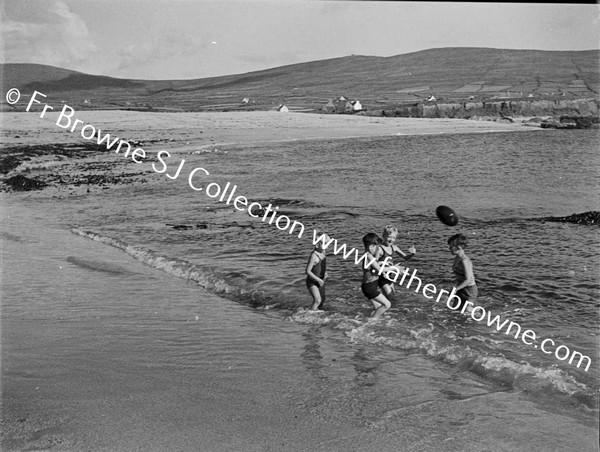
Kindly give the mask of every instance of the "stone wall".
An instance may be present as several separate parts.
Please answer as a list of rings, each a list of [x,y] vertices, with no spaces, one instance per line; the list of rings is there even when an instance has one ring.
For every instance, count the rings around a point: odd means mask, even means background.
[[[385,115],[390,116],[436,118],[457,118],[472,119],[486,117],[503,117],[564,116],[598,117],[600,103],[599,99],[576,99],[572,100],[557,100],[481,101],[477,101],[458,103],[423,103],[398,106],[390,111],[386,110]]]

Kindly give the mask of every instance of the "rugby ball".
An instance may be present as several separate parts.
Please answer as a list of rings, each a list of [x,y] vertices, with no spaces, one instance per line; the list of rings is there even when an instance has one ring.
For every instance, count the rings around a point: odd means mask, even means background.
[[[441,205],[443,206],[438,206],[436,210],[436,214],[439,220],[444,224],[448,226],[456,226],[459,220],[458,215],[454,211],[454,210],[449,207]]]

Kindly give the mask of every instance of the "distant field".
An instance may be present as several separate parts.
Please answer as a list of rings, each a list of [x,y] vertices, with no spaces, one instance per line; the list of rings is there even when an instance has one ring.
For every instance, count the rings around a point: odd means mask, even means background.
[[[424,102],[432,96],[439,102],[458,102],[471,100],[510,99],[569,99],[598,98],[600,90],[599,50],[550,52],[546,51],[473,48],[448,48],[429,50],[391,57],[354,56],[303,63],[243,74],[201,79],[164,81],[130,80],[84,74],[48,66],[29,64],[0,64],[2,83],[6,90],[16,86],[26,95],[37,90],[47,95],[48,104],[57,105],[64,102],[75,108],[103,109],[108,108],[172,111],[269,110],[283,104],[294,110],[316,110],[341,96],[351,100],[359,100],[365,109]],[[5,110],[14,109],[2,98],[0,106]]]

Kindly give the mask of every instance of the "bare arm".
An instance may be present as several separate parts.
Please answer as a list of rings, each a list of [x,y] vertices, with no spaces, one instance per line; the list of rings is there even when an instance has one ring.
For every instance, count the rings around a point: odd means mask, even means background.
[[[461,261],[464,269],[465,279],[460,285],[456,286],[456,290],[459,290],[465,287],[475,285],[475,281],[472,264],[470,259],[466,258]]]
[[[412,258],[416,254],[416,250],[413,245],[408,249],[409,253],[405,253],[396,246],[394,244],[394,251],[401,256],[404,260],[408,260]]]
[[[381,274],[385,269],[390,267],[393,265],[391,264],[383,265],[376,260],[382,256],[383,252],[380,247],[378,250],[376,254],[374,255],[367,251],[365,254],[367,260],[371,262],[369,268]],[[384,270],[381,269],[383,268]]]

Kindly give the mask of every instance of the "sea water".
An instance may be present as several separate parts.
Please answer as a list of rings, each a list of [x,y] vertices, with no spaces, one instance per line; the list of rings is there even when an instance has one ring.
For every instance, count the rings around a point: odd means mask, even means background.
[[[111,245],[166,273],[201,285],[211,293],[254,309],[256,314],[306,327],[305,355],[316,376],[320,371],[318,359],[311,359],[323,342],[359,347],[364,356],[352,360],[359,367],[365,356],[377,356],[379,364],[413,356],[430,362],[432,367],[460,372],[473,390],[481,384],[523,392],[556,411],[568,401],[577,418],[597,419],[598,365],[598,227],[538,221],[540,217],[565,215],[600,209],[597,147],[598,133],[594,131],[539,131],[322,140],[255,145],[201,146],[196,151],[171,145],[168,169],[160,175],[146,162],[146,183],[71,194],[51,192],[21,201],[35,209],[60,210],[62,224],[80,235]],[[453,284],[452,259],[445,240],[459,231],[468,237],[467,253],[472,260],[482,304],[487,310],[592,358],[590,369],[570,364],[481,323],[468,320],[412,290],[397,286],[394,306],[380,323],[365,322],[372,308],[360,291],[362,270],[350,260],[328,254],[327,299],[324,312],[306,311],[311,301],[305,285],[304,267],[312,248],[312,229],[318,227],[341,242],[362,252],[361,237],[369,231],[380,234],[386,224],[394,224],[400,231],[396,245],[405,251],[414,244],[418,254],[406,264],[417,269],[422,281],[450,290]],[[237,193],[263,206],[278,206],[277,212],[305,225],[304,235],[292,234],[191,187],[187,179],[190,169],[202,167],[211,175],[197,178],[197,186],[236,184]],[[453,229],[440,223],[433,213],[439,204],[453,207],[461,219]],[[112,153],[91,158],[94,162],[124,160]],[[181,158],[187,161],[179,177],[174,177]],[[406,375],[397,375],[385,384],[401,383]],[[74,257],[72,264],[85,268],[86,262]],[[374,378],[368,369],[361,378]],[[169,311],[172,302],[167,301],[162,309]]]

